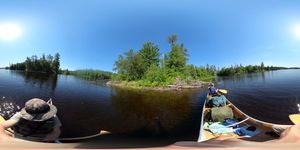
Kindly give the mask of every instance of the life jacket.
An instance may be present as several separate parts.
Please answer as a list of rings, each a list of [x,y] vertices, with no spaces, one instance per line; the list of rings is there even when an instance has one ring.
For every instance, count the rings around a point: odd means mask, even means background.
[[[44,135],[46,136],[47,134],[52,132],[54,127],[54,118],[50,118],[50,119],[43,121],[31,121],[21,118],[20,119],[17,124],[13,126],[13,128],[14,132],[19,134],[25,137],[28,136],[33,136],[37,135],[39,136]]]
[[[216,91],[214,87],[209,87],[208,90],[209,90],[209,94],[212,95],[217,95]]]

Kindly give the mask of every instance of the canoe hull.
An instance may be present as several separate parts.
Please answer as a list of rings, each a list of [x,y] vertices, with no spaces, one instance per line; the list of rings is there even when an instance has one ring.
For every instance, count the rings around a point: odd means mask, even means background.
[[[262,121],[254,118],[244,113],[227,99],[227,106],[231,108],[233,112],[234,116],[234,118],[239,118],[245,121],[241,125],[246,125],[253,126],[259,129],[262,132],[259,134],[260,138],[254,138],[256,137],[246,139],[234,134],[228,135],[224,137],[223,139],[221,135],[215,135],[204,129],[204,124],[206,120],[206,116],[207,112],[210,108],[207,105],[207,101],[211,98],[208,94],[207,97],[205,101],[204,101],[202,113],[200,129],[199,133],[198,142],[202,142],[213,139],[224,140],[231,139],[240,139],[256,141],[265,141],[274,139],[275,138],[267,135],[265,133],[273,131],[273,126],[291,127],[290,126],[292,125],[287,125],[275,124],[267,122]]]

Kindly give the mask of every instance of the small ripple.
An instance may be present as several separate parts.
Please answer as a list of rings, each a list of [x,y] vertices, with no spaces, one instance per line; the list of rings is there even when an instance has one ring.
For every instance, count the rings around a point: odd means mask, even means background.
[[[0,104],[0,115],[6,119],[7,119],[13,116],[16,112],[20,110],[20,106],[18,106],[14,101],[13,103],[13,99],[7,98],[4,96],[3,96],[1,101]]]

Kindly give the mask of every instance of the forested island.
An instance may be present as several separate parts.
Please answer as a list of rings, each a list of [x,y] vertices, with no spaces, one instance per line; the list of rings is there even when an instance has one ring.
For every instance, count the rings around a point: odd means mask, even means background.
[[[186,88],[201,87],[204,80],[205,81],[211,81],[215,76],[217,70],[215,66],[196,66],[191,64],[187,64],[188,58],[188,51],[185,47],[183,43],[177,43],[177,35],[172,35],[168,37],[168,41],[170,45],[170,51],[165,54],[161,54],[158,46],[151,42],[144,43],[141,49],[137,51],[131,49],[123,55],[120,55],[115,63],[115,68],[116,74],[112,74],[112,80],[107,84],[112,85],[126,87],[156,87],[181,88]]]
[[[290,68],[284,67],[269,66],[265,66],[263,62],[259,65],[249,65],[245,66],[241,65],[236,65],[229,67],[225,67],[220,70],[217,71],[217,75],[220,76],[227,76],[240,74],[251,73],[255,73],[267,71],[281,70],[284,69],[297,69],[297,67]]]
[[[60,54],[58,53],[57,52],[54,56],[50,55],[50,54],[46,56],[44,53],[41,57],[34,55],[30,57],[27,57],[25,61],[20,63],[12,64],[11,63],[9,67],[6,67],[6,69],[15,70],[22,70],[28,72],[37,72],[51,74],[58,74],[60,69]]]
[[[9,67],[5,67],[5,69],[16,70],[18,70],[28,72],[33,72],[46,74],[51,75],[63,74],[68,75],[73,75],[82,78],[86,80],[94,81],[111,79],[111,77],[112,73],[110,72],[98,70],[88,69],[84,69],[71,71],[67,69],[62,70],[60,67],[60,55],[61,54],[57,53],[54,56],[50,55],[50,54],[46,56],[47,55],[43,54],[39,57],[35,55],[31,56],[32,57],[27,57],[25,61],[20,63],[10,64]]]

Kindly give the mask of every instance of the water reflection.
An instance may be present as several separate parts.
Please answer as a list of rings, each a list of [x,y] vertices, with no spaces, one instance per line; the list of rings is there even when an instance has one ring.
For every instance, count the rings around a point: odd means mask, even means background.
[[[57,84],[57,75],[52,74],[48,75],[50,74],[40,73],[32,72],[14,71],[9,72],[14,75],[14,74],[17,75],[22,76],[24,79],[26,84],[29,84],[29,86],[34,87],[39,87],[40,89],[44,89],[52,91],[54,95],[54,92],[56,88]]]
[[[243,111],[249,115],[255,118],[265,121],[274,123],[285,124],[292,124],[288,118],[288,114],[298,113],[298,108],[294,106],[300,101],[296,98],[299,97],[300,86],[298,86],[300,82],[299,78],[300,70],[280,70],[278,71],[272,71],[261,73],[246,74],[246,75],[230,77],[218,78],[219,87],[229,90],[229,94],[227,96],[233,103]]]
[[[269,75],[270,77],[271,72],[263,72],[261,73],[245,74],[241,74],[232,76],[218,77],[216,80],[218,84],[218,85],[222,85],[227,84],[224,82],[230,82],[238,85],[242,84],[245,85],[253,83],[258,82],[261,84],[265,84],[266,82],[266,73],[268,77]]]
[[[119,126],[118,132],[124,132],[133,134],[148,135],[168,135],[172,133],[176,129],[188,118],[189,113],[191,109],[190,95],[185,92],[165,92],[145,91],[137,90],[115,89],[112,98],[112,104],[116,111],[120,123]]]

